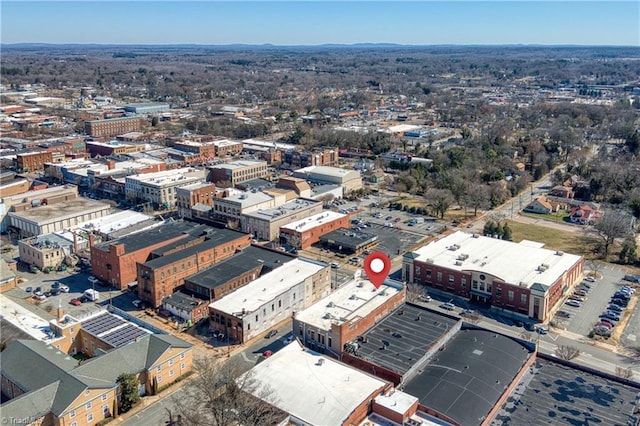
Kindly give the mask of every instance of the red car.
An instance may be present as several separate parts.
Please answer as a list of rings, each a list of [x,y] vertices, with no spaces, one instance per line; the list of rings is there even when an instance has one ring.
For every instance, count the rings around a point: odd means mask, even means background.
[[[75,299],[71,299],[69,303],[73,305],[78,306],[82,304],[82,301],[80,299],[74,298]]]
[[[394,222],[400,222],[401,220],[401,218],[400,217],[396,217],[394,220]]]
[[[273,355],[273,352],[271,350],[267,350],[263,352],[262,357],[263,358],[265,359]]]

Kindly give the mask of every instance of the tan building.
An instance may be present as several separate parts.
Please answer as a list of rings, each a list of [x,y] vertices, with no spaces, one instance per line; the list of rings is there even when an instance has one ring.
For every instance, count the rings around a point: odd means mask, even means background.
[[[257,209],[251,212],[242,213],[241,224],[241,228],[243,231],[251,234],[256,238],[269,241],[277,241],[280,234],[280,228],[292,222],[298,221],[323,212],[322,202],[314,200],[302,198],[298,198],[279,206],[267,209]]]
[[[0,258],[0,293],[7,291],[17,286],[16,263],[14,262],[9,263],[2,258]]]
[[[88,241],[82,237],[76,236],[71,237],[73,240],[68,239],[61,235],[54,233],[20,240],[18,244],[20,260],[30,265],[35,265],[41,270],[54,270],[64,263],[67,256],[80,249],[88,248]]]
[[[234,156],[239,154],[243,151],[243,146],[242,142],[224,139],[224,140],[213,141],[213,144],[215,148],[215,156],[218,158],[222,158],[230,156]]]
[[[297,178],[289,176],[279,178],[276,184],[276,188],[287,189],[295,191],[299,197],[306,198],[311,198],[311,188],[305,179]]]
[[[137,199],[152,203],[157,208],[173,209],[176,205],[177,198],[176,193],[177,188],[183,187],[191,184],[203,182],[206,175],[205,171],[189,167],[152,173],[141,174],[125,177],[125,192],[127,198],[133,200]]]
[[[48,425],[93,426],[104,419],[117,416],[119,409],[119,388],[116,380],[121,373],[132,373],[138,378],[140,395],[153,394],[161,387],[170,384],[183,377],[192,370],[192,352],[191,345],[170,335],[146,334],[127,343],[109,350],[102,349],[100,356],[79,363],[76,359],[68,356],[56,342],[51,345],[35,340],[17,340],[0,354],[2,372],[1,381],[2,395],[10,400],[2,405],[1,416],[3,421],[21,419],[20,424],[41,426]],[[77,334],[76,341],[83,341],[83,326],[73,318],[65,317],[58,321],[52,321],[52,329],[57,331],[58,323]]]
[[[232,186],[251,180],[261,178],[265,178],[270,175],[265,161],[247,161],[243,160],[209,167],[210,173],[208,180],[215,183],[222,182],[230,182]]]

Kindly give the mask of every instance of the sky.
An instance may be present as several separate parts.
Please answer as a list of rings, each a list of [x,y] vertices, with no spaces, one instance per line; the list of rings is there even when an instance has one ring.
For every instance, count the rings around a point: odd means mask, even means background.
[[[428,1],[255,1],[158,1],[130,0],[126,2],[1,0],[0,5],[1,43],[191,44],[225,45],[230,44],[317,45],[323,44],[392,43],[414,45],[456,44],[461,45],[537,44],[554,45],[564,44],[640,46],[640,1],[478,1]]]

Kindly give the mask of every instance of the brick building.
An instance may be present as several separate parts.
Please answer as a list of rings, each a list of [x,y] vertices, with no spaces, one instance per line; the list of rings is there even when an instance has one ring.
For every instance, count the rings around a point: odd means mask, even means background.
[[[310,151],[301,151],[297,149],[289,150],[285,152],[283,162],[293,168],[300,168],[312,166],[332,166],[337,165],[339,154],[339,150],[336,148],[320,148]]]
[[[39,151],[35,152],[31,152],[18,154],[16,156],[16,170],[23,172],[29,172],[43,169],[45,163],[53,162],[53,153],[49,151]]]
[[[238,251],[231,257],[185,279],[185,290],[211,302],[220,298],[245,285],[259,277],[293,260],[295,256],[278,251],[252,245]]]
[[[137,277],[137,262],[146,262],[150,257],[151,252],[156,249],[178,241],[190,241],[199,233],[209,227],[188,222],[176,222],[167,224],[157,228],[129,235],[119,239],[97,244],[91,246],[91,257],[92,273],[98,278],[122,290],[126,289],[128,284],[135,282]]]
[[[204,236],[204,240],[185,248],[181,247],[174,248],[170,245],[152,254],[152,259],[143,263],[138,263],[137,269],[138,297],[154,307],[160,306],[164,298],[172,294],[175,290],[184,285],[185,278],[232,256],[238,250],[250,245],[251,241],[250,235],[226,229],[213,229]]]
[[[176,188],[176,206],[180,217],[192,218],[192,208],[198,204],[206,206],[213,207],[213,202],[216,197],[220,197],[221,199],[222,194],[216,191],[216,187],[215,184],[209,183],[197,183],[185,186]]]
[[[314,350],[339,358],[347,342],[353,341],[360,335],[365,334],[367,330],[391,312],[404,303],[405,293],[402,283],[392,280],[386,280],[384,284],[376,289],[371,282],[363,278],[358,278],[344,285],[323,299],[296,314],[293,320],[293,334],[306,346]]]
[[[572,288],[581,280],[583,273],[584,257],[542,248],[543,244],[527,241],[515,243],[458,231],[412,252],[406,253],[403,258],[402,277],[404,281],[424,285],[440,291],[454,294],[464,298],[484,303],[502,311],[509,311],[514,315],[546,322],[552,315],[563,297],[571,292]]]
[[[231,341],[244,343],[291,317],[293,313],[304,309],[329,294],[331,281],[329,265],[304,258],[297,258],[264,275],[209,305],[210,311],[210,327],[228,335]]]
[[[222,158],[230,156],[234,156],[239,154],[243,151],[243,146],[242,142],[224,139],[224,140],[213,141],[213,144],[215,148],[215,157]]]
[[[116,118],[113,118],[101,120],[95,120],[85,121],[85,132],[87,135],[99,137],[104,136],[110,137],[125,133],[141,131],[142,126],[142,122],[140,118],[136,117],[120,117]]]
[[[259,178],[266,178],[270,173],[267,167],[267,163],[263,161],[249,161],[244,160],[217,165],[208,167],[210,174],[207,180],[215,183],[229,181],[233,187],[236,184]]]
[[[321,236],[340,228],[349,228],[349,216],[344,214],[330,211],[326,211],[288,224],[280,227],[280,243],[288,244],[298,249],[306,249],[319,242]]]

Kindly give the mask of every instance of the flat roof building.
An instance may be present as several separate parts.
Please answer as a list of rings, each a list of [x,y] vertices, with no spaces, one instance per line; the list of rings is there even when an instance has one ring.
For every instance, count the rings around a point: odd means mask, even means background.
[[[260,334],[290,317],[293,313],[304,309],[330,293],[330,266],[323,263],[302,258],[297,258],[260,277],[209,305],[211,327],[226,334],[235,341],[243,343]]]
[[[340,213],[329,211],[325,211],[291,223],[281,226],[279,232],[280,242],[289,245],[298,249],[307,249],[319,241],[321,236],[340,228],[345,228],[349,227],[349,216]]]
[[[321,202],[311,199],[297,198],[293,200],[272,208],[263,208],[244,213],[241,218],[241,224],[243,231],[251,234],[256,238],[263,240],[274,241],[278,240],[281,226],[285,225],[292,222],[302,220],[314,215],[320,214],[323,210]]]
[[[490,304],[497,308],[511,311],[515,314],[541,321],[547,321],[558,303],[583,276],[584,259],[580,256],[543,248],[543,244],[527,241],[516,243],[459,231],[404,255],[403,263],[403,280],[435,288],[440,291],[453,293],[460,296]]]
[[[108,204],[89,199],[81,198],[76,198],[71,200],[54,204],[48,204],[20,212],[9,212],[9,226],[13,228],[23,238],[56,232],[75,226],[80,223],[100,218],[109,214],[112,207]]]
[[[125,192],[128,199],[134,200],[138,199],[153,203],[155,207],[170,209],[175,207],[177,198],[175,189],[195,183],[200,183],[205,180],[206,172],[198,169],[188,167],[184,168],[163,171],[159,172],[128,176],[125,179]]]
[[[254,396],[265,399],[264,389],[270,389],[266,401],[290,415],[290,424],[320,425],[349,425],[358,424],[365,419],[370,410],[373,399],[392,388],[389,383],[363,372],[356,370],[337,361],[302,347],[298,342],[294,341],[257,365],[247,373],[255,383]]]
[[[322,353],[327,353],[337,358],[343,351],[347,343],[356,340],[358,336],[365,333],[374,325],[404,302],[405,293],[402,283],[388,279],[378,289],[366,278],[356,278],[314,304],[296,314],[293,320],[293,335],[299,339],[305,346]]]
[[[185,289],[211,302],[220,298],[245,285],[259,277],[295,259],[295,256],[278,251],[254,245],[239,249],[233,256],[214,265],[196,274],[185,278]]]
[[[276,206],[276,199],[270,195],[260,192],[241,192],[221,198],[216,198],[213,203],[213,207],[212,214],[214,219],[228,223],[234,223],[242,229],[241,220],[242,215],[262,209],[269,209]]]
[[[335,184],[340,185],[343,189],[343,194],[345,194],[363,188],[363,182],[359,171],[326,166],[310,166],[293,171],[293,176],[307,180],[316,184]]]
[[[353,230],[346,228],[340,228],[319,237],[321,243],[326,247],[339,253],[348,254],[356,254],[368,249],[375,247],[378,243],[378,239],[377,235]]]
[[[270,174],[265,161],[257,161],[241,160],[208,167],[210,174],[208,180],[214,183],[223,182],[229,182],[232,186],[250,180],[260,178],[266,178]]]

